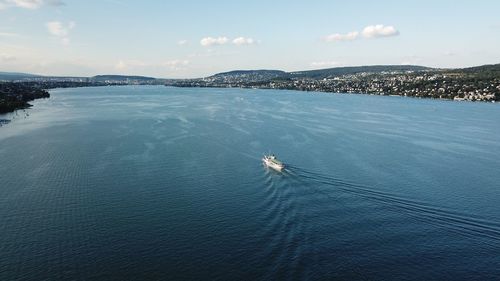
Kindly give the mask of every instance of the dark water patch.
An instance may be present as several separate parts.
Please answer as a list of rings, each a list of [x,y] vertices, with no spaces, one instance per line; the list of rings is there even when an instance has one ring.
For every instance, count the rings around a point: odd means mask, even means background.
[[[4,125],[9,124],[11,121],[12,120],[6,119],[0,119],[0,127]]]

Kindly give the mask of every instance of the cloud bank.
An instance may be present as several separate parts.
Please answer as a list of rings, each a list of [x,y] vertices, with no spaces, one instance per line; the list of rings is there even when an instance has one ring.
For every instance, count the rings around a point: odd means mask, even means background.
[[[373,39],[386,37],[397,36],[401,33],[393,26],[386,26],[382,24],[378,24],[376,25],[370,25],[365,27],[361,32],[355,31],[350,32],[345,34],[337,33],[329,35],[323,37],[323,41],[329,42],[354,41],[362,37],[368,39]]]

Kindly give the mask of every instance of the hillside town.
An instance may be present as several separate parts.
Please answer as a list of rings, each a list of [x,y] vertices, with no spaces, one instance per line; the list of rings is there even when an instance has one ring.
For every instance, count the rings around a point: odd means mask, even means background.
[[[480,76],[454,72],[428,71],[407,71],[403,72],[384,72],[376,73],[364,72],[317,79],[308,77],[275,77],[267,80],[253,81],[248,81],[248,73],[244,76],[225,75],[221,77],[216,75],[207,78],[173,81],[167,85],[183,87],[235,87],[248,88],[279,89],[354,94],[390,95],[424,98],[429,98],[462,101],[479,101],[494,102],[500,100],[500,77]]]

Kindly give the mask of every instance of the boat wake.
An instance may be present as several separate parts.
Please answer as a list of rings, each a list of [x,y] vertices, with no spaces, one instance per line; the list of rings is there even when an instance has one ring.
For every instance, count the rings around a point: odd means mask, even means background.
[[[398,211],[402,211],[416,219],[423,222],[430,223],[469,237],[475,237],[479,236],[493,240],[497,242],[500,241],[500,223],[481,218],[480,216],[436,206],[417,200],[408,198],[398,195],[376,190],[366,185],[360,184],[308,170],[288,164],[284,174],[288,176],[293,180],[303,184],[314,183],[316,190],[330,197],[333,197],[332,191],[325,188],[334,188],[343,192],[355,195],[384,205],[384,207],[393,208]]]
[[[303,207],[300,202],[300,197],[293,185],[293,182],[287,181],[287,175],[266,166],[262,165],[264,172],[261,179],[264,183],[261,196],[261,205],[258,207],[261,211],[259,220],[263,226],[259,236],[262,240],[258,243],[263,246],[261,254],[263,259],[269,260],[269,263],[275,265],[270,268],[265,279],[289,279],[295,276],[300,276],[305,273],[303,269],[305,262],[304,248],[311,244],[309,240],[310,236],[304,216]]]
[[[255,183],[262,187],[255,190],[258,203],[254,218],[258,221],[260,227],[255,237],[255,242],[261,250],[253,254],[261,260],[265,260],[269,267],[265,269],[264,279],[291,279],[312,276],[325,255],[325,244],[342,245],[367,236],[358,232],[366,226],[366,221],[371,222],[375,220],[387,221],[387,225],[402,227],[398,232],[408,239],[413,239],[412,231],[425,235],[426,239],[442,239],[442,231],[473,240],[475,244],[492,249],[497,249],[500,241],[500,224],[475,215],[438,206],[395,193],[379,190],[375,187],[301,168],[287,163],[284,169],[280,172],[261,164],[263,173],[256,174]],[[341,259],[335,264],[342,270],[349,269],[349,273],[357,280],[365,280],[362,263],[354,258],[345,263]],[[439,231],[431,234],[427,233],[428,228]],[[373,218],[369,215],[373,211]]]

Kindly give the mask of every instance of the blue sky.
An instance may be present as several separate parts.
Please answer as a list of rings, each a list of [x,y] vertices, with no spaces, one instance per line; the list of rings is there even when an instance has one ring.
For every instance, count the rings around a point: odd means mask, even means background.
[[[500,1],[491,0],[463,1],[319,1],[261,1],[184,1],[70,0],[0,0],[0,71],[12,71],[36,73],[48,75],[67,75],[86,76],[106,73],[147,75],[170,78],[203,77],[218,72],[236,69],[280,69],[288,71],[355,65],[390,64],[415,64],[436,67],[463,67],[500,62]]]

